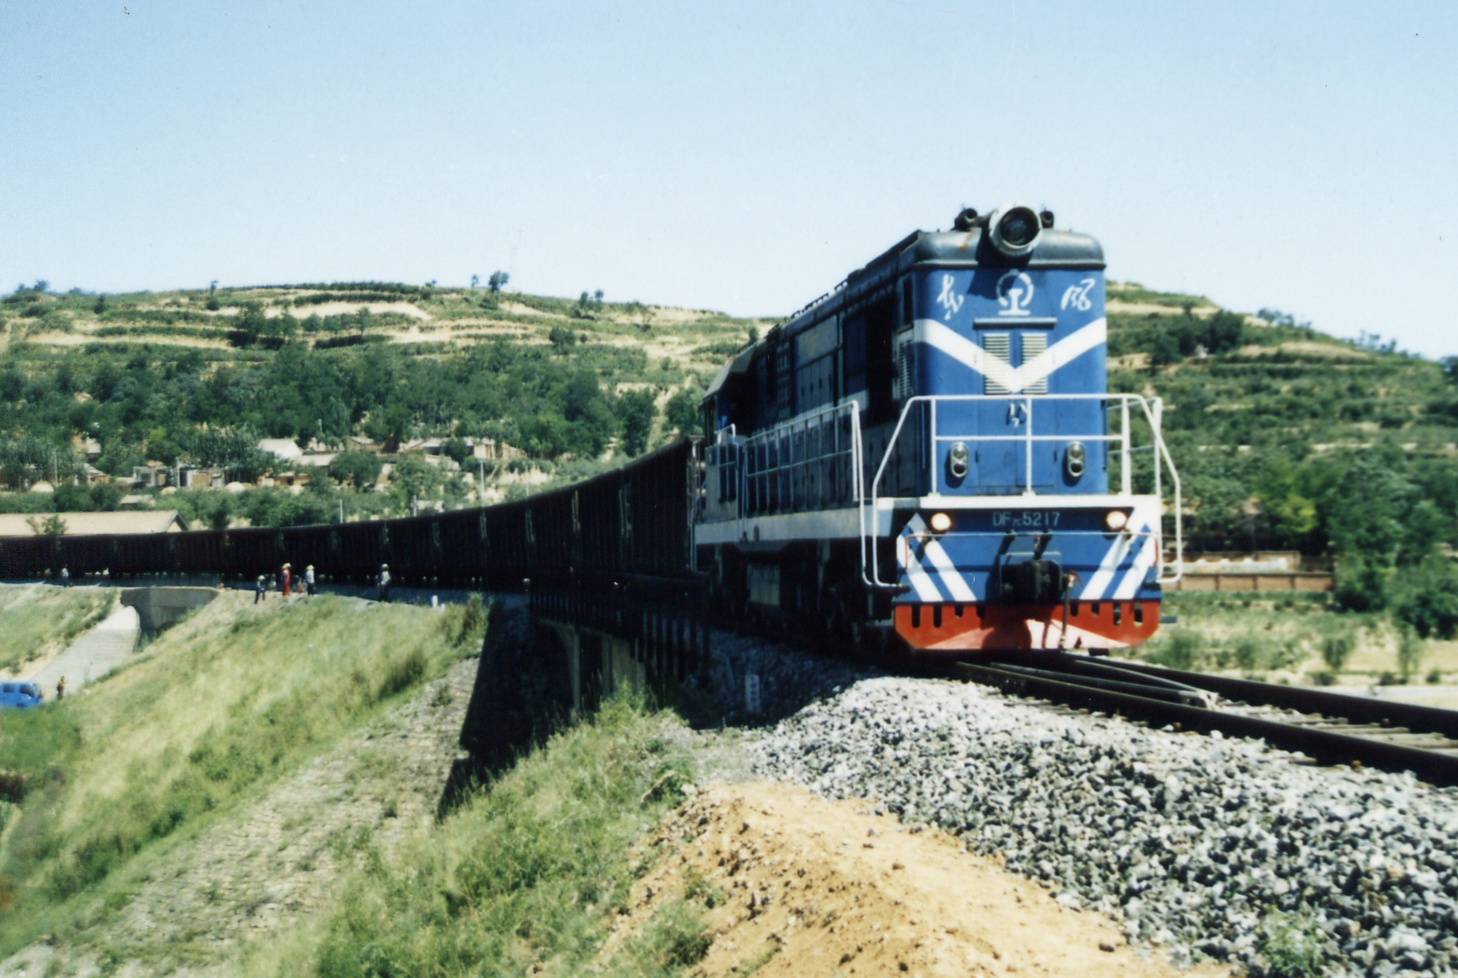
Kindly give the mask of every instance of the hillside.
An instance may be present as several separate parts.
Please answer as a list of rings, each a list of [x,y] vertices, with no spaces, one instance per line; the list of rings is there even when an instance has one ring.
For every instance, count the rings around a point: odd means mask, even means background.
[[[707,381],[730,355],[773,323],[637,303],[610,303],[584,292],[577,301],[493,290],[362,283],[119,295],[51,294],[38,283],[0,300],[0,480],[15,485],[83,470],[84,448],[99,471],[123,477],[145,462],[223,466],[232,475],[256,477],[278,465],[255,449],[259,437],[291,439],[343,454],[301,494],[256,490],[235,499],[214,492],[182,493],[167,502],[194,523],[281,525],[410,512],[421,504],[449,508],[523,492],[540,479],[575,479],[699,425],[696,404]],[[1279,548],[1339,556],[1339,598],[1360,610],[1403,605],[1422,634],[1458,629],[1458,583],[1447,564],[1419,567],[1458,541],[1458,370],[1397,351],[1374,336],[1341,342],[1274,310],[1258,316],[1220,309],[1202,297],[1113,283],[1108,291],[1110,387],[1163,397],[1165,428],[1183,478],[1188,550]],[[113,508],[123,492],[115,484],[67,485],[49,497],[0,493],[0,507],[20,510]],[[375,491],[378,457],[347,450],[363,438],[385,450],[426,437],[437,439],[452,465],[428,465],[404,455],[381,492]],[[491,452],[473,457],[468,441]]]
[[[202,963],[228,957],[239,942],[320,901],[369,846],[383,846],[431,821],[452,760],[485,624],[481,604],[456,605],[443,612],[329,596],[257,604],[244,592],[222,592],[210,605],[140,649],[120,671],[57,703],[6,715],[0,729],[0,768],[8,773],[0,809],[0,959],[26,947],[69,963],[66,973],[106,971],[118,961]],[[110,600],[115,592],[78,587],[64,594],[75,604],[87,593]]]

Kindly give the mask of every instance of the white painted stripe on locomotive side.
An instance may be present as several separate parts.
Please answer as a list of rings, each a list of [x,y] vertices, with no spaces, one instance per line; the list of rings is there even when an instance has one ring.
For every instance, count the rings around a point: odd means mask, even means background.
[[[1098,568],[1086,584],[1080,596],[1081,600],[1093,601],[1102,600],[1113,581],[1115,572],[1127,555],[1134,538],[1132,533],[1119,535],[1107,551]],[[1140,532],[1142,528],[1134,528],[1134,533]]]
[[[917,324],[917,338],[1006,389],[1009,394],[1016,394],[1049,377],[1055,370],[1107,341],[1107,319],[1101,317],[1079,329],[1020,367],[1013,367],[1001,358],[988,352],[972,340],[937,320],[920,320]]]
[[[859,511],[855,507],[842,509],[785,514],[770,515],[695,524],[694,537],[696,545],[754,543],[783,543],[811,538],[820,539],[854,539],[860,535]],[[756,528],[759,532],[757,542],[754,533]]]
[[[902,563],[906,579],[922,602],[938,603],[944,600],[944,596],[922,566],[920,561],[911,550],[910,538],[903,536],[902,541],[905,557]]]
[[[1144,539],[1131,569],[1124,574],[1113,596],[1117,600],[1133,599],[1144,582],[1149,570],[1154,564],[1156,553],[1156,540],[1154,534],[1149,534]]]
[[[970,602],[976,600],[972,590],[956,567],[940,541],[927,533],[927,529],[923,516],[917,513],[908,524],[908,529],[919,538],[923,552],[936,570],[939,579],[946,593],[953,601]]]

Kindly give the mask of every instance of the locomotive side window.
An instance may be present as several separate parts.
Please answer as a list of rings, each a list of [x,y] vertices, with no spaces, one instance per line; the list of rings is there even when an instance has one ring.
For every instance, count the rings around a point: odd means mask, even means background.
[[[893,353],[893,336],[896,311],[894,297],[889,295],[873,303],[866,309],[865,345],[868,400],[867,424],[877,424],[895,420],[896,416],[893,389],[896,371],[896,365]]]
[[[776,404],[779,411],[778,419],[786,419],[794,413],[794,374],[791,344],[786,343],[777,344],[774,372],[776,379]]]
[[[836,323],[832,320],[825,320],[797,335],[794,339],[797,378],[799,377],[797,411],[804,412],[834,401],[836,395],[834,382],[836,342]]]

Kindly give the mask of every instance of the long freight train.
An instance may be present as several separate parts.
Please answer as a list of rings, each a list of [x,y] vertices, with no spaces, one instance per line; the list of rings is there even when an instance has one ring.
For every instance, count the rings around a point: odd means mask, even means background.
[[[1178,577],[1178,560],[1166,561],[1166,543],[1179,550],[1179,482],[1160,435],[1159,400],[1106,390],[1103,255],[1094,238],[1052,228],[1053,214],[1011,204],[984,216],[964,209],[949,232],[914,232],[734,359],[715,379],[703,403],[706,439],[685,439],[606,475],[514,503],[404,519],[280,529],[256,528],[137,536],[0,538],[0,577],[30,579],[68,567],[72,576],[209,575],[243,582],[288,562],[314,565],[325,581],[366,583],[384,563],[400,585],[512,588],[526,580],[610,596],[612,584],[637,578],[701,583],[720,611],[765,618],[882,647],[936,650],[1082,649],[1096,652],[1140,643],[1158,627],[1161,585]]]

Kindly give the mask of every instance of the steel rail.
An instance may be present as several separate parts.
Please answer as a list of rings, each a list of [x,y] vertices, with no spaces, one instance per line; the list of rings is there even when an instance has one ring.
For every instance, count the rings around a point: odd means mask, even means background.
[[[1319,763],[1337,765],[1357,762],[1375,768],[1410,771],[1423,780],[1438,786],[1458,786],[1458,755],[1413,747],[1322,729],[1197,707],[1035,675],[962,662],[952,669],[956,678],[996,687],[1015,695],[1034,696],[1088,710],[1103,711],[1153,724],[1168,725],[1199,733],[1220,732],[1227,735],[1262,739],[1272,747],[1306,754]]]
[[[1236,678],[1215,676],[1120,660],[1107,660],[1108,664],[1116,668],[1164,678],[1215,693],[1227,699],[1253,705],[1271,706],[1344,719],[1356,723],[1403,727],[1416,732],[1431,732],[1458,740],[1458,710],[1448,709],[1338,693],[1305,687],[1289,686]]]

